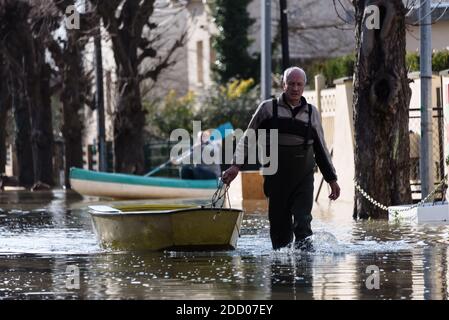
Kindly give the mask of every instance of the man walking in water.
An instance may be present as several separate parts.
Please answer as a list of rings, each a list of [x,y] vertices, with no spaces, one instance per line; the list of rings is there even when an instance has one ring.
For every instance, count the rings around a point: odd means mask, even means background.
[[[298,67],[291,67],[284,71],[282,82],[283,92],[279,97],[264,101],[259,106],[248,125],[248,129],[277,129],[279,139],[277,148],[278,154],[278,171],[273,175],[264,175],[264,192],[269,201],[269,211],[270,233],[273,249],[278,249],[289,245],[293,240],[295,234],[295,248],[307,250],[313,250],[310,239],[312,232],[311,225],[312,217],[311,212],[313,204],[314,174],[315,162],[332,190],[329,199],[335,200],[339,197],[340,191],[335,170],[325,143],[323,130],[320,117],[317,108],[307,103],[306,99],[302,96],[307,80],[304,70]],[[224,183],[229,184],[235,179],[241,167],[234,159],[234,165],[224,172],[222,179]],[[247,155],[248,144],[245,134],[238,143],[236,154]]]

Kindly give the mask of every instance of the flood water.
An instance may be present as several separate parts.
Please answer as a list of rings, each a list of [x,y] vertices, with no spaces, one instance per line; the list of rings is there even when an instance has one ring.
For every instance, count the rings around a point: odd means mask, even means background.
[[[0,193],[0,299],[399,299],[447,299],[449,278],[448,262],[449,226],[445,224],[420,224],[404,221],[353,221],[352,216],[352,205],[343,203],[314,205],[313,222],[315,252],[304,252],[287,248],[274,252],[271,247],[266,209],[263,202],[255,204],[245,215],[237,250],[220,252],[153,252],[143,253],[109,252],[98,247],[86,207],[91,204],[108,203],[95,198],[83,198],[75,193],[57,190],[48,192],[11,191]],[[71,287],[71,270],[79,270],[80,278],[79,289]],[[369,267],[379,269],[378,287],[367,289],[371,285],[376,285]]]

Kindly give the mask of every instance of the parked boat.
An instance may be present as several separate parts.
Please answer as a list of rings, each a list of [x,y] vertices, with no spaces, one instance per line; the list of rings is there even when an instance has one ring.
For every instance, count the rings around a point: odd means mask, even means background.
[[[181,205],[159,205],[131,206],[90,206],[89,210],[97,237],[102,247],[117,250],[163,250],[167,249],[178,250],[207,250],[211,249],[218,250],[227,250],[236,248],[244,212],[238,209],[222,208],[215,208]]]
[[[212,180],[185,180],[173,178],[157,177],[149,177],[127,174],[99,172],[75,168],[71,168],[70,173],[70,182],[72,189],[83,195],[106,197],[121,199],[143,199],[184,198],[202,198],[211,197],[217,188],[218,181],[214,179]]]

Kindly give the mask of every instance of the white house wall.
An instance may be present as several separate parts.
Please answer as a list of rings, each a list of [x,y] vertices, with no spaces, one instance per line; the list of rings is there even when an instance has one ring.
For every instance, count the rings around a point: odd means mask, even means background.
[[[339,5],[339,14],[337,14],[331,0],[303,0],[299,1],[287,1],[288,21],[290,31],[289,38],[290,58],[297,59],[318,58],[339,56],[352,53],[355,49],[354,24],[350,11],[351,7],[346,0],[341,1],[347,10],[347,14]],[[208,1],[195,0],[189,1],[188,8],[190,16],[189,22],[190,30],[187,46],[188,89],[199,92],[211,84],[210,55],[210,37],[217,31],[208,12]],[[248,36],[252,42],[249,48],[250,54],[260,52],[261,36],[260,32],[261,12],[261,0],[253,0],[248,6],[248,14],[256,21],[248,32]],[[449,48],[449,38],[447,34],[449,27],[449,21],[441,20],[432,25],[432,47],[437,50]],[[407,52],[416,52],[419,48],[419,28],[407,24],[406,43]],[[274,37],[278,28],[280,18],[279,1],[271,1],[272,37]],[[202,83],[198,81],[197,41],[203,41],[203,51],[204,61],[202,74],[204,79]],[[320,28],[324,25],[342,24],[340,17],[351,23],[334,28]],[[319,28],[294,31],[296,26],[300,28],[305,26],[314,26]],[[280,58],[281,53],[280,48],[274,58]]]
[[[104,99],[105,121],[105,127],[106,141],[113,141],[113,113],[116,107],[117,96],[116,91],[116,67],[112,47],[112,43],[109,38],[107,33],[102,27],[102,47],[103,69],[103,83]],[[88,145],[94,145],[98,147],[97,111],[90,108],[89,106],[85,105],[84,108],[84,125],[83,144],[84,160],[87,167],[87,151]],[[84,61],[86,68],[95,70],[95,56],[93,40],[90,40],[85,49],[85,61]],[[95,93],[95,78],[93,78],[92,86],[93,94]],[[98,169],[98,160],[97,162],[93,169]]]
[[[432,24],[432,31],[431,44],[433,49],[440,51],[440,50],[449,49],[449,21],[439,21],[436,23]],[[415,52],[419,53],[420,43],[420,31],[419,26],[415,26],[407,25],[406,50],[409,52]]]
[[[184,96],[188,91],[187,48],[185,45],[175,51],[170,60],[176,63],[160,73],[156,82],[149,79],[142,83],[141,90],[143,98],[152,102],[164,98],[170,90],[174,90],[178,96]],[[162,33],[162,37],[155,45],[158,49],[158,55],[164,57],[175,41],[181,38],[181,34],[189,29],[189,11],[185,8],[157,8],[151,17],[151,21],[156,23],[159,27],[155,30],[152,30],[150,36],[155,36],[158,32]],[[144,73],[146,70],[154,68],[154,59],[145,59],[142,63],[140,72]]]
[[[287,1],[288,22],[289,30],[289,47],[290,57],[296,59],[322,58],[340,56],[354,52],[355,45],[354,32],[351,28],[350,24],[341,26],[338,28],[332,26],[344,23],[338,16],[331,1],[327,0],[302,0],[300,1]],[[261,0],[253,0],[248,9],[250,16],[256,20],[254,25],[251,29],[250,38],[255,40],[251,48],[251,52],[260,52],[260,30],[261,12],[260,8]],[[280,10],[279,1],[271,1],[272,37],[274,37],[279,27],[280,19]],[[344,14],[342,9],[340,15],[350,23],[352,18],[348,14]],[[279,47],[278,53],[276,58],[280,59],[281,55],[281,51]],[[341,3],[346,6],[348,1],[342,0]],[[326,25],[330,27],[323,28]]]
[[[443,105],[444,111],[443,109],[444,119],[444,159],[447,159],[449,156],[449,70],[446,70],[442,76],[442,85],[443,101]],[[449,167],[447,163],[445,166],[445,174],[449,174]],[[449,199],[449,187],[446,194],[447,199]]]
[[[189,18],[188,16],[189,25],[187,47],[188,88],[192,91],[200,93],[212,84],[211,71],[211,58],[213,55],[211,36],[217,32],[215,25],[211,21],[211,17],[208,6],[206,6],[200,1],[190,1],[188,6]],[[202,43],[202,54],[198,51],[199,43]],[[203,67],[199,67],[201,63]]]

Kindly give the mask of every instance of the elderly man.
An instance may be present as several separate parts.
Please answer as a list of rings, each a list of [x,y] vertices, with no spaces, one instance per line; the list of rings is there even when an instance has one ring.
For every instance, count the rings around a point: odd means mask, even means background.
[[[293,240],[293,233],[295,237],[295,247],[300,249],[313,250],[310,239],[312,232],[311,225],[312,215],[314,180],[314,168],[316,163],[331,188],[330,199],[335,200],[339,197],[340,191],[335,170],[325,143],[324,136],[319,113],[315,106],[310,105],[302,95],[306,84],[306,75],[303,69],[296,67],[291,67],[284,71],[283,80],[283,92],[279,97],[264,101],[260,104],[248,126],[249,129],[278,129],[278,171],[273,175],[264,175],[264,192],[269,201],[269,211],[270,233],[273,249],[278,249],[289,245]],[[223,182],[229,184],[234,180],[242,166],[235,163],[223,174]],[[236,154],[248,151],[247,139],[242,138],[238,144]]]

